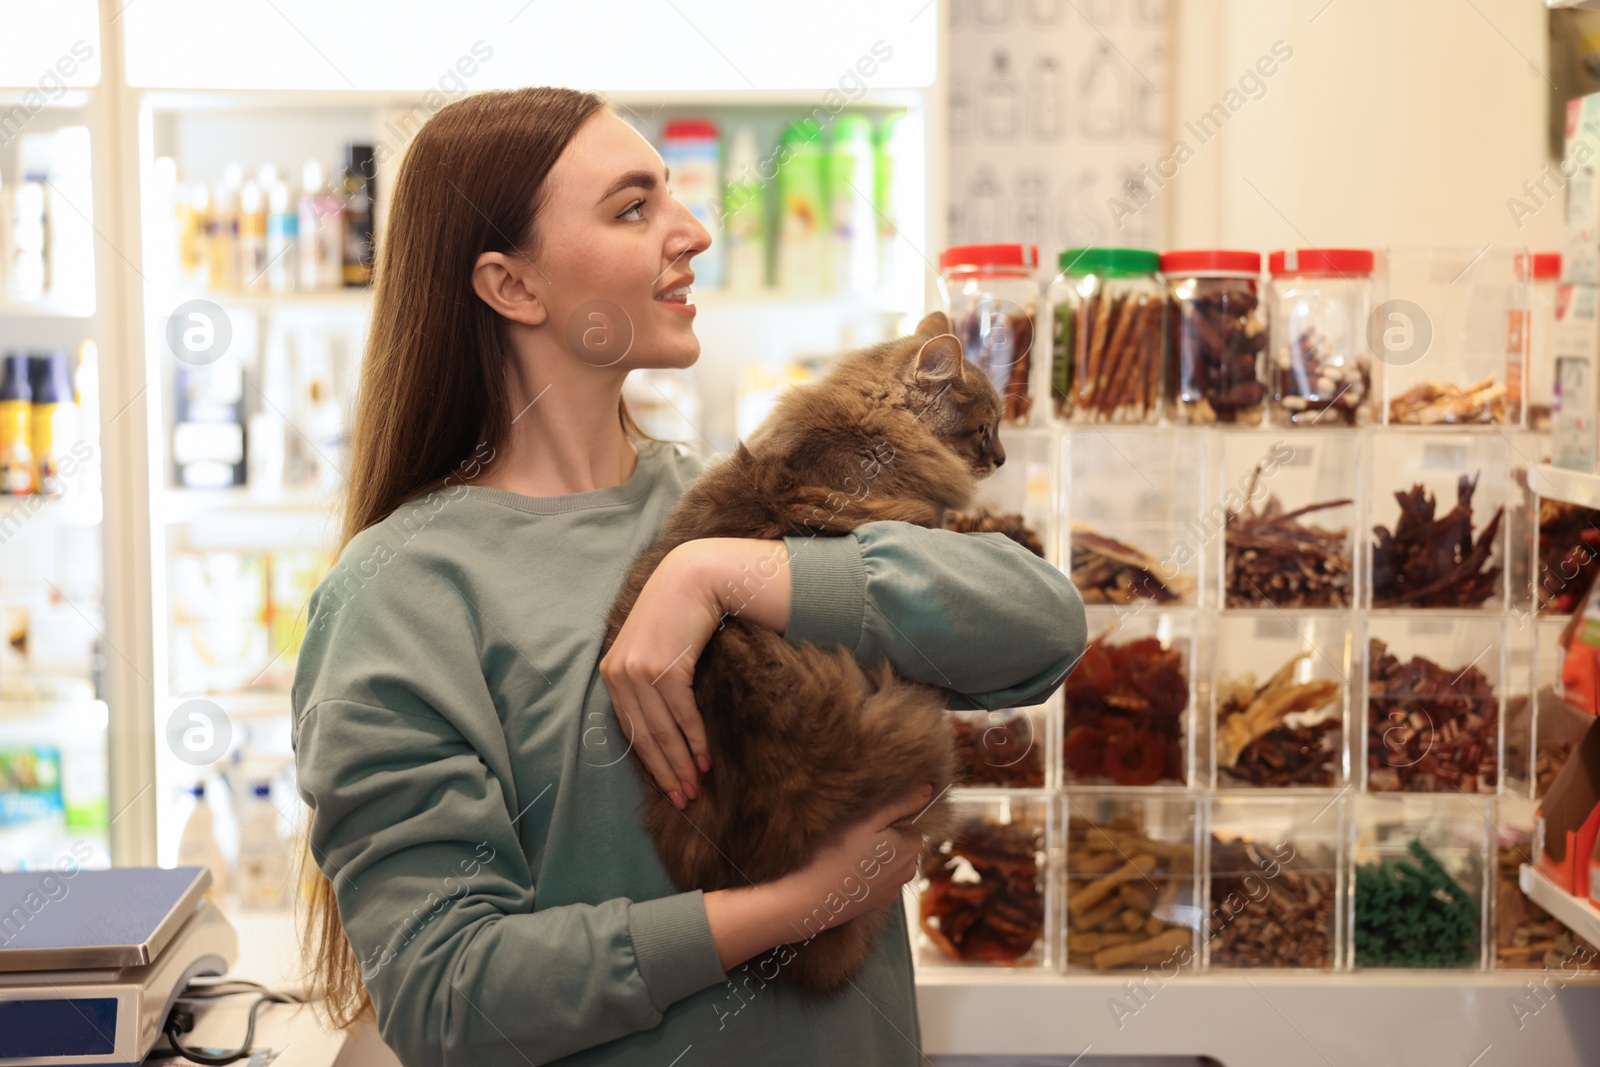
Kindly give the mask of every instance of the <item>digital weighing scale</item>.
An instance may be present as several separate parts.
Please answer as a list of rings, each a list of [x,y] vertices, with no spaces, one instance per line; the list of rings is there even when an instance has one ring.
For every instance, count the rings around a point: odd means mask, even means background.
[[[49,870],[0,874],[0,1067],[32,1067],[36,1065],[137,1065],[152,1048],[176,999],[194,977],[224,975],[237,958],[238,940],[234,929],[204,894],[212,879],[204,867],[130,868],[68,872]]]

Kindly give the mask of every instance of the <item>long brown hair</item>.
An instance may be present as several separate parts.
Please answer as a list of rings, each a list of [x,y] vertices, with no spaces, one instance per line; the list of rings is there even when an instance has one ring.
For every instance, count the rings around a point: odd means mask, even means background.
[[[485,445],[498,451],[509,433],[511,401],[505,372],[513,357],[499,314],[477,297],[470,280],[478,255],[490,251],[537,256],[536,218],[547,197],[546,177],[584,121],[612,104],[597,94],[563,88],[541,87],[479,93],[443,107],[420,128],[401,161],[375,266],[372,322],[363,362],[353,425],[341,544],[390,515],[404,501],[440,483]],[[339,917],[333,884],[310,856],[309,840],[301,853],[301,955],[308,994],[340,1028],[371,1012],[371,1002]],[[618,415],[626,434],[648,440],[620,399]]]

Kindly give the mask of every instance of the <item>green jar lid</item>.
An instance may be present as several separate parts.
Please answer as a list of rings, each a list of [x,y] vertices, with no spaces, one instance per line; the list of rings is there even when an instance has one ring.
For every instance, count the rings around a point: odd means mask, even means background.
[[[1096,274],[1111,276],[1127,276],[1157,273],[1160,263],[1160,256],[1156,252],[1142,249],[1120,248],[1079,248],[1063,250],[1058,257],[1059,268],[1063,273],[1075,275]]]

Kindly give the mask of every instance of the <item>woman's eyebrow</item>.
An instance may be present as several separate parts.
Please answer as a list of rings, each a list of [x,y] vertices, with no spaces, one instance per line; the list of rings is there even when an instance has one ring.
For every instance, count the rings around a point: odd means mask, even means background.
[[[633,170],[625,173],[616,179],[597,201],[597,205],[603,202],[622,190],[631,187],[636,187],[648,191],[654,190],[660,181],[655,174],[644,170]],[[670,168],[664,168],[663,178],[670,182]]]

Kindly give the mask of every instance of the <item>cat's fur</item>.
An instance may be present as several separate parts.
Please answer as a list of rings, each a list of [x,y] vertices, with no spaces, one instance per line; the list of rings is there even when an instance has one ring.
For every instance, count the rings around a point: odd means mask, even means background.
[[[958,771],[944,690],[900,678],[887,663],[865,671],[847,649],[800,644],[729,615],[698,658],[693,687],[707,736],[712,770],[701,777],[699,796],[679,812],[640,764],[650,797],[646,823],[672,881],[683,890],[736,888],[772,880],[803,867],[848,825],[931,782],[935,800],[913,823],[936,847],[953,822],[946,793]],[[1005,460],[997,429],[1003,403],[985,375],[967,362],[944,314],[935,312],[920,323],[915,334],[844,355],[822,380],[789,390],[748,442],[704,473],[682,496],[658,541],[636,562],[612,610],[603,649],[609,649],[646,581],[669,550],[691,539],[713,537],[763,538],[842,535],[871,520],[894,519],[939,528],[949,511],[968,507],[977,482]],[[859,972],[888,916],[879,908],[843,925],[833,923],[828,901],[818,900],[808,916],[798,916],[792,956],[779,972],[803,990],[834,993]],[[832,907],[864,886],[887,904],[899,889],[861,879],[854,888],[841,885]],[[741,597],[760,597],[762,580],[753,574]]]

